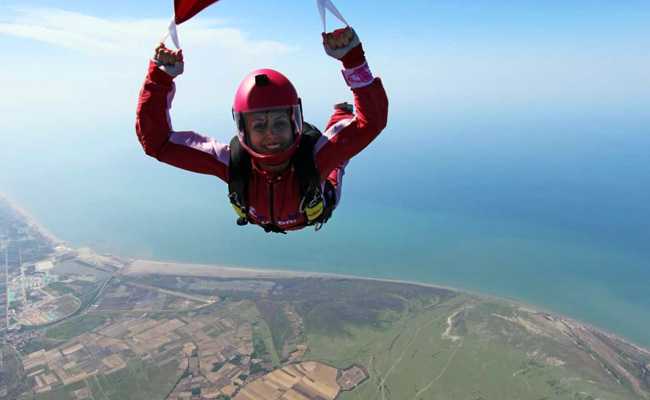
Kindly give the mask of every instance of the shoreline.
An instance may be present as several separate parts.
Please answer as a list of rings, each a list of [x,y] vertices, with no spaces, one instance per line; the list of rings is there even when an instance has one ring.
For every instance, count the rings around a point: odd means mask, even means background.
[[[468,289],[426,282],[374,277],[348,274],[277,269],[229,265],[192,263],[170,260],[157,260],[134,258],[129,266],[124,269],[120,275],[148,275],[152,274],[199,277],[246,278],[319,278],[365,280],[369,281],[411,285],[451,291],[484,298],[492,298],[496,300],[507,300],[532,309],[536,311],[560,314],[551,310],[547,310],[541,306],[527,303],[522,300],[475,291]],[[183,273],[179,271],[171,271],[167,272],[163,269],[156,269],[155,272],[149,271],[139,271],[135,272],[127,271],[136,263],[144,263],[161,266],[175,266],[175,268],[186,268],[191,269]],[[200,270],[205,270],[203,275]]]
[[[155,260],[130,258],[131,264],[138,261],[161,265],[170,264],[194,268],[209,268],[214,271],[221,269],[224,272],[231,274],[238,272],[252,275],[256,274],[270,276],[282,276],[290,278],[301,277],[316,277],[333,278],[352,279],[401,284],[406,284],[453,291],[479,297],[511,301],[523,307],[546,313],[558,315],[571,320],[571,318],[539,305],[527,303],[521,299],[498,295],[462,288],[425,282],[355,275],[321,272],[314,272],[294,270],[287,270],[246,266],[211,264],[202,264],[171,260]],[[33,227],[54,245],[66,245],[67,242],[57,237],[43,225],[31,214],[6,195],[0,192],[0,201],[4,201],[11,208],[25,219],[27,224]],[[186,276],[200,276],[191,274]],[[94,249],[88,249],[94,253]]]
[[[39,222],[37,218],[36,218],[26,210],[19,205],[5,194],[0,192],[0,201],[4,201],[8,206],[23,218],[28,226],[32,227],[45,237],[51,244],[55,246],[67,243],[63,240],[62,240],[55,235]]]
[[[337,273],[304,271],[300,270],[265,268],[246,266],[219,264],[211,264],[195,263],[173,260],[158,260],[138,258],[130,258],[130,265],[121,271],[119,275],[146,275],[150,274],[224,278],[235,278],[239,277],[248,279],[253,278],[320,278],[364,280],[369,281],[411,285],[430,288],[447,290],[477,297],[515,303],[522,308],[530,309],[536,312],[541,312],[556,315],[566,319],[576,319],[538,304],[529,303],[522,299],[503,295],[488,293],[471,289],[427,282],[347,274]],[[193,270],[185,273],[181,273],[159,269],[154,272],[133,272],[124,274],[123,271],[127,270],[136,262],[162,266],[174,266],[178,268],[188,268]],[[202,273],[198,271],[203,269],[208,272]]]
[[[603,333],[629,345],[650,356],[650,347],[638,343],[631,339],[611,331],[607,328],[603,328],[557,311],[551,310],[539,305],[528,303],[521,299],[475,291],[461,288],[424,282],[350,275],[346,274],[315,272],[247,267],[212,264],[199,264],[182,262],[139,259],[131,259],[131,264],[124,269],[128,270],[135,262],[148,263],[152,265],[174,265],[178,268],[195,268],[185,275],[179,271],[160,272],[160,269],[153,272],[146,272],[120,273],[120,275],[151,275],[155,274],[162,275],[214,278],[228,278],[257,279],[283,278],[287,279],[304,278],[321,278],[357,280],[407,285],[446,290],[484,299],[509,303],[516,306],[523,311],[546,314],[559,319],[575,323]],[[210,269],[202,275],[196,273],[201,269]]]

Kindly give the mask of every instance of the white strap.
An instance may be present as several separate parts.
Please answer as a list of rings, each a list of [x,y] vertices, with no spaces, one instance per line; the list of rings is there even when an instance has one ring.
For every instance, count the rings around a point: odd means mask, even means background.
[[[329,10],[334,16],[347,26],[350,26],[345,19],[332,2],[331,0],[316,0],[318,9],[320,14],[323,26],[323,32],[326,32],[326,16],[325,9]]]
[[[160,43],[165,43],[166,39],[171,37],[171,39],[176,48],[176,49],[180,49],[180,47],[177,30],[175,20],[173,17],[168,26],[168,27],[167,31],[163,37],[161,38]]]
[[[174,14],[173,14],[170,22],[168,28],[168,36],[170,36],[177,50],[180,49],[180,45],[177,31],[176,20],[175,12],[176,8],[175,9],[176,0],[172,0],[174,1],[171,1],[172,5],[172,10],[174,10]]]
[[[172,18],[169,25],[168,30],[170,38],[171,36],[172,41],[177,49],[180,49],[179,38],[178,39],[177,27],[175,22],[175,18]]]

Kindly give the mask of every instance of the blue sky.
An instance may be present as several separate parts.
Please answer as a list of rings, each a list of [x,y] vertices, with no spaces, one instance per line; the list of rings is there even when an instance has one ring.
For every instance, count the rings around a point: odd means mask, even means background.
[[[598,148],[604,140],[601,136],[581,134],[587,124],[592,131],[606,118],[608,124],[647,124],[650,116],[650,3],[646,1],[517,1],[420,1],[398,2],[360,0],[352,1],[336,0],[336,5],[362,38],[372,70],[384,80],[391,106],[388,131],[378,152],[389,152],[403,142],[403,136],[389,133],[408,129],[408,139],[416,139],[429,150],[451,143],[460,151],[498,147],[502,158],[528,144],[530,155],[542,146],[550,153],[558,139],[572,138],[571,147],[561,149],[571,157],[583,148]],[[136,100],[152,50],[165,31],[172,12],[172,1],[8,1],[0,5],[0,45],[11,58],[0,67],[0,110],[3,120],[3,132],[11,132],[0,149],[0,162],[21,158],[9,166],[25,172],[24,164],[38,167],[44,155],[57,150],[66,161],[97,149],[116,152],[126,150],[140,156],[133,128]],[[177,79],[177,93],[172,112],[175,129],[192,129],[226,142],[234,130],[230,112],[232,97],[241,78],[252,69],[272,66],[292,78],[304,101],[306,120],[323,125],[334,103],[351,98],[339,72],[340,64],[324,55],[320,42],[321,24],[314,0],[269,3],[261,0],[222,0],[178,28],[186,59],[186,73]],[[557,133],[522,136],[521,120],[530,126],[549,125]],[[340,26],[329,15],[328,27]],[[606,131],[615,142],[617,131]],[[461,154],[470,160],[476,153]]]
[[[507,110],[536,111],[552,107],[569,112],[588,109],[642,110],[650,99],[650,6],[647,1],[542,1],[480,1],[466,2],[444,1],[338,1],[334,2],[361,36],[374,72],[384,78],[397,117],[408,118],[407,111],[434,113]],[[100,122],[133,117],[129,108],[120,106],[137,93],[148,55],[164,31],[171,12],[171,1],[9,1],[0,6],[0,41],[13,60],[4,66],[0,84],[12,96],[3,96],[0,106],[10,112],[9,127],[25,127],[33,123],[32,112],[56,115],[62,123],[75,125],[75,117],[65,117],[74,108]],[[314,1],[282,2],[223,0],[179,28],[188,63],[188,73],[179,80],[179,119],[186,115],[190,121],[211,111],[224,110],[215,116],[224,124],[236,83],[249,70],[262,65],[279,68],[296,81],[307,107],[323,119],[322,110],[348,94],[338,74],[338,64],[324,56],[320,47],[320,23]],[[336,22],[330,15],[329,27]]]
[[[378,162],[392,159],[395,148],[417,141],[420,146],[401,150],[423,163],[431,163],[429,153],[454,165],[453,171],[486,160],[486,153],[500,163],[539,160],[542,166],[549,156],[568,168],[576,160],[584,160],[584,164],[601,163],[611,143],[636,143],[630,132],[647,132],[650,112],[650,3],[646,1],[542,1],[471,1],[336,1],[336,5],[361,36],[372,70],[383,79],[390,101],[389,125],[372,157]],[[0,45],[10,57],[0,68],[0,110],[4,145],[0,149],[0,172],[18,182],[38,178],[48,162],[60,161],[92,170],[92,163],[102,159],[109,164],[116,153],[135,160],[143,157],[133,131],[136,101],[152,50],[164,33],[172,12],[172,1],[9,1],[0,6]],[[230,110],[235,90],[243,75],[260,66],[279,69],[293,80],[303,99],[306,120],[323,126],[334,103],[351,98],[341,77],[339,63],[324,54],[320,41],[321,22],[314,1],[280,2],[222,0],[178,28],[186,59],[186,73],[178,79],[172,116],[175,129],[191,129],[227,142],[234,132]],[[585,158],[585,149],[599,149],[595,154]],[[337,26],[334,17],[328,16],[328,27]],[[365,181],[372,182],[372,163]]]
[[[509,171],[522,170],[513,164],[534,160],[544,169],[550,156],[558,167],[557,177],[565,178],[579,169],[572,165],[577,159],[594,171],[608,158],[607,151],[624,142],[631,150],[647,130],[650,113],[650,3],[646,1],[471,1],[334,1],[360,35],[373,71],[383,79],[391,104],[388,128],[372,156],[392,160],[394,149],[414,139],[420,146],[401,150],[421,163],[430,163],[429,152],[455,167],[449,169],[470,168],[489,154],[506,173],[503,181],[513,181]],[[172,12],[172,1],[7,1],[0,6],[0,45],[10,57],[0,68],[2,132],[8,132],[0,149],[0,171],[27,177],[30,171],[44,168],[48,156],[82,167],[110,154],[126,154],[134,159],[142,157],[133,129],[136,100],[152,50],[165,31]],[[293,80],[304,101],[306,119],[322,126],[334,103],[351,98],[339,72],[340,64],[324,55],[320,42],[321,25],[314,0],[269,3],[261,0],[222,0],[179,28],[186,59],[186,73],[177,79],[177,93],[172,112],[175,129],[191,129],[227,142],[234,131],[230,110],[233,95],[241,78],[252,69],[266,67],[278,68]],[[593,174],[601,185],[606,174]],[[365,182],[372,182],[372,163]],[[338,26],[330,15],[328,27]],[[626,160],[643,160],[637,155]]]
[[[629,132],[642,132],[650,120],[650,5],[648,1],[554,1],[536,2],[476,1],[464,3],[453,1],[339,1],[334,2],[361,36],[373,72],[382,77],[391,102],[388,127],[372,157],[391,161],[395,147],[417,142],[425,154],[414,153],[419,163],[430,163],[429,152],[439,160],[448,160],[457,172],[459,159],[469,168],[489,154],[496,160],[511,162],[563,157],[569,164],[578,158],[586,164],[602,162],[611,143],[635,143]],[[0,68],[0,108],[4,145],[0,149],[0,171],[18,181],[37,178],[50,157],[83,168],[101,159],[110,164],[112,154],[126,154],[134,160],[143,157],[133,131],[136,101],[152,49],[164,33],[172,12],[172,1],[9,1],[0,6],[0,45],[10,57]],[[321,22],[314,1],[280,2],[222,0],[178,28],[186,59],[186,73],[177,79],[177,92],[172,111],[174,129],[196,131],[227,142],[234,132],[230,110],[235,89],[243,76],[254,68],[269,67],[279,69],[293,80],[301,95],[307,120],[323,126],[334,103],[351,98],[341,77],[339,63],[324,54],[320,41]],[[585,149],[600,149],[597,156],[584,157]],[[328,27],[338,26],[330,15]]]

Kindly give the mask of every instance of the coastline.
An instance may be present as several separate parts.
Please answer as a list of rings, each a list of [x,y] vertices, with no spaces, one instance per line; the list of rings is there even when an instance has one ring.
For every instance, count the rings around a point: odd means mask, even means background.
[[[259,268],[216,264],[201,264],[172,261],[141,259],[132,259],[131,264],[122,271],[121,275],[145,275],[154,273],[162,275],[174,275],[199,277],[246,278],[314,278],[349,279],[412,285],[437,289],[441,289],[487,298],[512,301],[525,306],[525,303],[516,299],[511,299],[469,290],[467,289],[424,282],[393,279],[335,273]],[[547,312],[541,307],[531,304],[529,308],[534,308],[538,311]],[[171,267],[171,269],[154,269],[153,266],[164,267]],[[132,268],[140,269],[134,272]]]
[[[121,271],[120,275],[145,275],[149,274],[172,275],[199,277],[232,278],[313,278],[348,279],[411,285],[437,289],[442,289],[482,298],[515,303],[520,307],[536,311],[556,315],[568,319],[575,319],[537,304],[528,303],[522,299],[482,292],[470,289],[426,282],[385,278],[357,275],[335,273],[277,269],[219,264],[209,264],[189,263],[172,260],[156,260],[133,258],[130,265]],[[143,265],[132,267],[135,263],[149,264],[149,268]],[[166,269],[151,269],[154,265],[161,267],[169,267]],[[128,270],[132,268],[141,268],[142,270],[136,271]]]
[[[241,278],[246,279],[311,278],[344,279],[411,285],[422,287],[447,290],[473,297],[500,302],[506,302],[516,306],[520,309],[528,312],[545,314],[550,316],[601,332],[612,338],[627,344],[650,356],[650,347],[637,343],[633,340],[612,332],[608,328],[604,328],[538,305],[528,303],[520,299],[496,295],[443,285],[423,282],[394,279],[378,278],[341,274],[258,268],[209,264],[198,264],[168,261],[137,259],[132,259],[129,265],[120,271],[120,275],[149,275],[153,274],[178,276],[226,278],[234,279]],[[154,266],[161,267],[166,266],[170,269],[148,269]],[[129,271],[129,268],[140,268],[144,271]],[[139,266],[133,267],[138,262]]]
[[[65,241],[60,239],[39,222],[37,218],[36,218],[10,198],[4,193],[0,193],[0,201],[4,201],[9,207],[22,217],[29,226],[35,229],[49,241],[54,246],[58,245],[65,244]]]

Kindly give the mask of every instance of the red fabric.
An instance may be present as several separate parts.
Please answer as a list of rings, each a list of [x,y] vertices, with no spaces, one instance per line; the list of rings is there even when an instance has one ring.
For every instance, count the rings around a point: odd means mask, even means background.
[[[359,44],[348,52],[341,60],[343,64],[346,69],[354,68],[359,66],[366,62],[365,53],[362,47],[362,44]]]
[[[228,177],[228,145],[217,142],[213,139],[191,132],[180,132],[172,131],[169,114],[174,87],[170,77],[160,70],[152,62],[140,94],[136,116],[136,132],[145,153],[161,161],[189,171],[216,176],[227,183]],[[368,86],[353,90],[356,115],[339,109],[335,111],[327,125],[328,129],[316,145],[316,164],[323,180],[327,179],[337,187],[340,183],[332,172],[343,165],[375,139],[387,124],[388,102],[381,80],[377,78]],[[253,168],[249,188],[250,217],[254,223],[263,224],[271,222],[286,230],[300,229],[306,225],[306,216],[299,212],[300,195],[298,178],[292,167],[277,175]],[[180,135],[183,140],[171,140]]]
[[[205,8],[219,0],[174,0],[175,16],[175,20],[176,24],[180,24],[188,20],[201,11]]]

